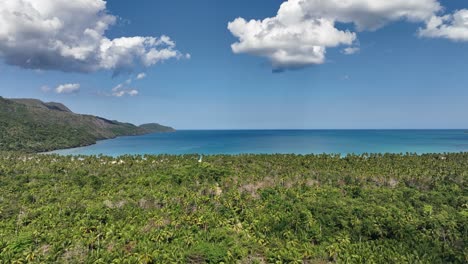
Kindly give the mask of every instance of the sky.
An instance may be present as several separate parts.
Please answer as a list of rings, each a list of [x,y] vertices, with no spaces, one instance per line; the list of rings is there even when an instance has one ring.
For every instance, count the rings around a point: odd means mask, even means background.
[[[74,111],[137,124],[156,122],[180,129],[359,129],[468,128],[468,2],[457,0],[396,0],[391,2],[380,0],[323,1],[315,0],[242,0],[230,1],[208,0],[170,0],[106,1],[100,0],[0,0],[0,96],[8,98],[36,98],[41,100],[62,102]]]

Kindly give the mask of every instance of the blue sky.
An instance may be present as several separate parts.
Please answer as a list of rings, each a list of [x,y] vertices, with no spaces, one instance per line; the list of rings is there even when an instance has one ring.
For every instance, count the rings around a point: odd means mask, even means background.
[[[322,63],[276,73],[268,59],[248,52],[235,54],[230,45],[239,40],[228,29],[228,23],[239,17],[259,20],[275,16],[283,1],[245,0],[232,1],[202,0],[196,1],[174,0],[168,1],[142,0],[138,1],[108,1],[106,9],[108,13],[118,17],[117,21],[104,35],[110,39],[126,36],[157,36],[166,35],[176,42],[176,48],[183,56],[179,59],[169,59],[148,67],[135,67],[116,76],[112,70],[101,69],[85,73],[42,69],[28,69],[3,61],[0,65],[0,95],[4,97],[23,97],[62,102],[76,112],[91,114],[134,123],[158,122],[183,129],[309,128],[314,129],[349,128],[468,128],[468,42],[444,38],[429,38],[418,36],[418,29],[424,27],[424,22],[393,21],[375,31],[369,30],[358,32],[349,23],[336,26],[356,32],[360,52],[347,56],[341,51],[346,45],[327,48],[326,60]],[[129,88],[138,89],[138,96],[110,96],[112,88],[132,78]],[[52,90],[60,84],[80,84],[79,93],[59,94],[52,91],[44,92],[41,87],[46,86]],[[468,8],[468,2],[439,1],[447,14]],[[147,77],[136,81],[136,75],[143,71]],[[185,58],[187,52],[192,56]]]

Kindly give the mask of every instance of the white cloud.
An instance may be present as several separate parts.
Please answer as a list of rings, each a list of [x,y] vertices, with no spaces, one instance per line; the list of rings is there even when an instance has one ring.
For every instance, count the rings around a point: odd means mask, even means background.
[[[264,19],[263,21],[252,20],[247,22],[244,18],[239,18],[229,23],[228,28],[234,36],[239,37],[239,42],[235,43],[231,46],[234,53],[245,53],[265,57],[269,59],[274,67],[278,69],[301,67],[312,64],[321,64],[325,62],[326,47],[334,47],[344,44],[351,45],[356,38],[355,34],[348,31],[341,31],[335,28],[333,21],[325,19],[304,19],[304,14],[296,16],[292,11],[291,16],[285,17],[278,15],[277,17]]]
[[[359,31],[366,30],[375,30],[391,22],[404,19],[413,22],[418,22],[425,21],[430,18],[433,14],[441,10],[442,8],[438,0],[325,0],[289,0],[299,6],[309,17],[321,17],[344,23],[354,23]]]
[[[127,91],[127,95],[128,94],[131,96],[135,96],[139,94],[139,91],[134,89],[132,90]]]
[[[81,72],[92,72],[100,70],[111,70],[115,72],[129,71],[137,67],[147,67],[172,58],[183,58],[188,57],[175,49],[175,42],[166,36],[157,37],[145,37],[139,36],[110,39],[105,36],[105,32],[115,23],[117,18],[107,13],[105,0],[2,0],[0,7],[0,55],[7,64],[33,69]]]
[[[234,43],[231,47],[234,53],[245,53],[268,58],[275,69],[285,69],[303,67],[315,64],[321,64],[325,62],[326,49],[343,45],[352,46],[357,37],[356,33],[345,30],[341,30],[336,27],[336,22],[353,24],[358,31],[367,30],[375,30],[393,21],[404,20],[415,22],[423,22],[427,20],[442,8],[437,0],[326,0],[288,0],[281,5],[276,16],[259,20],[253,20],[247,21],[243,18],[238,18],[228,24],[228,28],[233,35],[238,38],[238,42]],[[359,51],[355,46],[344,49],[345,54],[351,54]]]
[[[124,90],[120,90],[114,91],[112,92],[112,96],[119,97],[121,97],[125,95],[134,96],[138,95],[139,93],[139,91],[135,89],[122,89]]]
[[[78,93],[80,89],[80,84],[76,83],[72,83],[68,84],[63,84],[56,87],[55,92],[59,94],[69,94]]]
[[[347,55],[351,55],[359,52],[360,50],[360,48],[358,47],[346,47],[348,48],[344,48],[342,52]]]
[[[463,9],[454,12],[453,14],[442,16],[433,16],[427,23],[425,28],[419,30],[419,35],[423,37],[438,38],[444,38],[449,39],[455,41],[468,41],[468,9]]]
[[[137,80],[140,80],[145,78],[146,76],[146,74],[144,73],[139,73],[136,77]]]
[[[124,88],[124,84],[119,84],[113,88],[112,89],[113,93],[114,92],[118,91]]]
[[[113,88],[112,89],[110,95],[117,97],[122,97],[126,95],[133,96],[135,96],[139,94],[139,90],[135,88],[131,88],[127,87],[133,82],[133,78],[129,78],[124,82],[117,85]],[[146,77],[146,73],[139,73],[135,78],[135,80],[140,80]]]
[[[126,95],[133,96],[139,95],[139,91],[135,88],[131,88],[127,87],[132,83],[133,79],[131,78],[130,78],[125,81],[125,82],[117,84],[113,89],[112,87],[112,92],[109,94],[116,97],[122,97]],[[142,73],[141,73],[136,76],[135,80],[139,80],[144,78],[145,76],[146,78],[146,74]]]

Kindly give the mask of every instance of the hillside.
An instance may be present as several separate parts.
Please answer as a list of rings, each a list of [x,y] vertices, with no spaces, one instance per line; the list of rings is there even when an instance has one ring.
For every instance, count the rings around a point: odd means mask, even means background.
[[[90,115],[83,115],[74,113],[68,108],[62,104],[53,102],[47,103],[34,99],[7,99],[0,97],[0,150],[9,151],[43,152],[57,149],[84,146],[96,143],[97,140],[114,138],[120,136],[127,136],[161,132],[172,132],[174,129],[157,124],[146,124],[140,127],[128,123],[124,123]]]
[[[147,124],[143,124],[139,126],[141,128],[150,133],[157,132],[172,132],[176,131],[172,128],[167,126],[165,126],[155,123],[151,123]]]

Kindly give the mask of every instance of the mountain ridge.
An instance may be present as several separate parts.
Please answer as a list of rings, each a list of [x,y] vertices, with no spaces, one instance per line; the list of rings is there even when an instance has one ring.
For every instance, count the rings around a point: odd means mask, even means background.
[[[0,150],[7,151],[42,152],[50,151],[58,149],[70,148],[90,145],[95,144],[98,140],[109,139],[121,136],[133,136],[153,133],[170,132],[176,131],[171,127],[165,126],[156,123],[144,124],[139,126],[129,123],[125,123],[92,115],[78,114],[73,112],[66,106],[60,103],[54,102],[45,102],[35,99],[7,99],[0,96]]]

